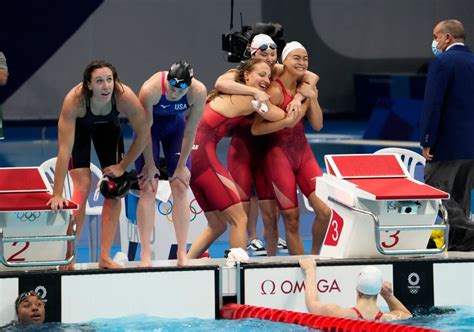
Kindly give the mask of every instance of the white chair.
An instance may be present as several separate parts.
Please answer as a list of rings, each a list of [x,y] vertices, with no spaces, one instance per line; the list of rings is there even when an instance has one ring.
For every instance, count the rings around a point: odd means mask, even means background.
[[[415,173],[416,167],[419,163],[424,167],[426,163],[426,159],[421,155],[411,150],[400,148],[384,148],[374,152],[374,154],[395,153],[399,154],[401,158],[408,170],[411,177],[415,178]],[[435,238],[440,237],[441,231],[433,231],[431,239]],[[437,244],[438,248],[442,247],[441,246],[441,242],[438,246],[438,242]]]
[[[90,258],[91,262],[97,262],[99,249],[98,243],[99,229],[99,218],[102,214],[103,201],[102,197],[99,201],[94,202],[93,198],[95,189],[98,181],[100,181],[102,177],[102,172],[97,166],[91,163],[90,165],[91,173],[91,191],[87,200],[86,201],[86,206],[85,213],[86,217],[89,217],[89,240]],[[44,172],[52,187],[53,186],[56,162],[57,158],[55,157],[44,162],[39,166]],[[73,183],[68,171],[65,179],[63,192],[63,196],[67,199],[71,199],[73,192]],[[91,205],[91,201],[96,204]]]
[[[406,149],[402,148],[383,148],[373,153],[376,154],[381,154],[394,153],[399,154],[411,177],[415,179],[415,173],[416,167],[419,163],[424,167],[426,162],[425,158],[421,155],[411,150]]]

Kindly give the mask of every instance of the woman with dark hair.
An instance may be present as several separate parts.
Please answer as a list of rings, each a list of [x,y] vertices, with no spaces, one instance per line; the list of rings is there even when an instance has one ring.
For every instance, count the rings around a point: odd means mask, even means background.
[[[231,225],[230,234],[230,248],[246,248],[246,233],[247,217],[241,199],[238,187],[229,173],[218,159],[216,148],[220,140],[246,116],[256,112],[269,121],[277,121],[287,117],[284,111],[270,104],[267,109],[252,107],[253,96],[222,94],[214,89],[208,97],[203,116],[199,124],[195,141],[197,149],[192,152],[191,187],[200,206],[204,211],[209,225],[194,241],[188,253],[188,258],[197,258],[227,229],[227,223]],[[240,65],[235,74],[236,81],[264,92],[270,84],[271,67],[263,59],[250,59]]]
[[[42,297],[34,291],[29,291],[23,293],[19,295],[15,301],[15,309],[18,319],[19,320],[12,325],[14,326],[25,326],[33,324],[42,324],[45,319],[45,304]]]
[[[34,291],[29,291],[20,294],[16,299],[14,305],[17,318],[16,320],[12,320],[8,325],[0,326],[0,331],[14,331],[33,328],[33,329],[37,329],[31,325],[40,325],[44,323],[45,317],[45,303],[41,295]]]
[[[299,83],[304,76],[308,68],[308,55],[305,48],[299,42],[291,42],[286,45],[282,53],[282,60],[284,67],[283,73],[273,81],[268,90],[271,102],[283,109],[287,109],[287,106],[298,92],[302,93],[306,98],[307,109],[302,113],[298,122],[293,126],[286,126],[267,121],[263,118],[257,116],[252,127],[252,133],[260,135],[270,134],[268,138],[268,146],[265,158],[265,165],[274,190],[279,209],[284,221],[286,238],[290,255],[304,255],[304,248],[300,233],[299,209],[297,195],[297,184],[301,191],[308,199],[316,214],[312,229],[313,240],[311,254],[318,254],[324,238],[331,214],[330,208],[320,199],[315,195],[316,177],[322,175],[305,135],[303,117],[306,117],[314,130],[319,131],[323,126],[323,115],[318,100],[318,92],[315,86],[305,83]]]
[[[92,140],[104,175],[113,178],[123,175],[128,166],[139,156],[150,139],[149,123],[147,122],[145,112],[134,92],[127,86],[121,82],[114,66],[104,61],[93,61],[84,70],[82,82],[72,88],[65,97],[63,103],[58,124],[58,142],[59,148],[55,172],[53,196],[48,203],[54,211],[68,205],[67,201],[62,195],[66,175],[69,170],[73,183],[74,191],[72,200],[79,204],[79,208],[74,214],[77,225],[76,238],[79,240],[84,220],[86,201],[89,195],[91,183],[90,162],[91,144]],[[115,234],[121,208],[121,201],[116,199],[105,199],[102,214],[101,251],[99,262],[99,268],[121,268],[119,264],[115,263],[110,256],[110,250]],[[118,117],[120,113],[126,115],[136,135],[127,153],[124,156],[124,145],[120,123]],[[66,268],[73,269],[73,263]]]

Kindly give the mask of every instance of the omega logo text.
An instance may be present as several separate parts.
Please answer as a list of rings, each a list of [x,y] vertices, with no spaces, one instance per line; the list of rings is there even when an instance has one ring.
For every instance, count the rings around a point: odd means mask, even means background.
[[[290,294],[304,293],[305,285],[304,281],[282,280],[284,281],[278,282],[268,279],[261,282],[260,287],[260,295]],[[322,293],[341,292],[341,291],[336,279],[331,280],[323,279],[319,279],[316,285],[319,292]]]

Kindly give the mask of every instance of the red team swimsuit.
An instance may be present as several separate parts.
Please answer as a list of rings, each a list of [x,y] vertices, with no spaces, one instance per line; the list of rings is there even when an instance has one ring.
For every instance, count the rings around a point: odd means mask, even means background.
[[[264,159],[267,147],[267,142],[268,138],[266,135],[258,136],[252,135],[251,128],[255,114],[251,115],[244,117],[232,131],[232,137],[227,156],[227,166],[228,170],[238,187],[242,190],[241,199],[244,202],[248,202],[252,194],[252,184],[253,184],[259,200],[274,200],[275,198],[272,186],[264,170],[265,166]]]
[[[315,190],[316,177],[321,176],[322,172],[316,161],[305,135],[303,118],[292,128],[285,128],[269,135],[268,141],[269,145],[268,151],[266,155],[266,171],[272,182],[275,193],[281,192],[289,201],[282,202],[277,198],[278,207],[282,210],[294,209],[298,207],[298,203],[296,191],[296,183],[298,185],[303,194],[307,197]],[[293,98],[286,90],[282,82],[278,78],[274,82],[278,83],[281,87],[283,93],[284,99],[282,103],[279,107],[284,110]]]
[[[233,205],[241,202],[239,194],[224,184],[224,182],[233,182],[232,177],[222,163],[219,161],[217,153],[217,145],[222,138],[244,118],[244,116],[238,116],[234,118],[228,118],[224,116],[212,109],[209,103],[207,103],[201,120],[198,126],[195,141],[197,148],[192,151],[192,156],[191,177],[190,186],[199,205],[205,212],[216,211],[214,210],[222,211]]]

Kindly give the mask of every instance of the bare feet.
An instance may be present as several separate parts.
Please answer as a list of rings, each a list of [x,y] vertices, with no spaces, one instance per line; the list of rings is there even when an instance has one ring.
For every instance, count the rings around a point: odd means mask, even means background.
[[[142,252],[141,256],[141,260],[139,264],[138,263],[138,267],[142,268],[147,267],[151,267],[152,264],[150,255],[149,254],[145,254]]]
[[[122,269],[123,267],[123,266],[113,261],[111,257],[105,257],[101,256],[98,263],[98,267],[102,269]]]
[[[66,265],[60,265],[59,268],[60,271],[69,271],[74,270],[74,266],[76,262],[77,252],[76,255],[73,259],[70,264]],[[72,250],[70,246],[68,246],[66,254],[66,259],[69,259],[72,254]]]
[[[75,259],[73,262],[67,265],[60,265],[59,268],[60,271],[69,271],[74,270]]]
[[[178,250],[177,255],[177,266],[184,266],[188,264],[188,262],[186,250]]]

